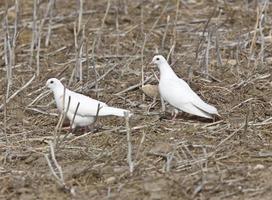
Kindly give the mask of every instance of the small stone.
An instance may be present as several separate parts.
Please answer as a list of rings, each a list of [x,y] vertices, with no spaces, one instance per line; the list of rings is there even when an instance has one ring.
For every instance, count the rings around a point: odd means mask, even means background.
[[[141,87],[143,88],[141,88],[143,92],[143,93],[152,98],[156,98],[159,94],[158,86],[156,85],[147,84],[143,86]]]
[[[260,170],[265,168],[265,166],[261,164],[257,164],[254,168],[254,170]]]
[[[116,180],[116,178],[114,177],[110,177],[108,178],[104,181],[108,184],[113,184]]]

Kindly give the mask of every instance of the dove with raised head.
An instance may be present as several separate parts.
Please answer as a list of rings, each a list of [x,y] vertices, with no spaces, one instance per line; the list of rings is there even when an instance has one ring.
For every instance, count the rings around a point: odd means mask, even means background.
[[[66,116],[70,121],[72,129],[79,127],[86,127],[92,124],[95,120],[96,116],[108,116],[112,115],[121,117],[125,117],[125,113],[128,113],[129,116],[133,115],[130,111],[123,109],[111,107],[104,103],[100,101],[91,98],[82,94],[74,92],[64,87],[60,80],[55,78],[51,78],[46,81],[46,86],[52,90],[57,107],[60,112],[66,113]]]
[[[206,118],[213,118],[213,115],[219,115],[217,109],[213,106],[206,103],[194,92],[186,82],[178,77],[172,69],[165,58],[161,55],[157,55],[153,57],[151,64],[156,64],[160,71],[159,90],[161,97],[171,105],[175,107],[175,111],[183,111],[190,114],[195,115]],[[175,112],[175,115],[174,120],[178,112]]]

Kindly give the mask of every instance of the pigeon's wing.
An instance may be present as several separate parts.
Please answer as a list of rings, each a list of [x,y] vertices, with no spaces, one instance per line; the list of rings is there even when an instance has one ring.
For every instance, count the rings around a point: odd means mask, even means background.
[[[163,99],[173,106],[178,108],[182,105],[185,104],[190,103],[192,98],[193,98],[191,91],[190,93],[190,88],[188,84],[184,81],[182,79],[176,78],[174,79],[169,79],[166,81],[160,81],[159,86],[160,95],[161,95]]]
[[[104,103],[102,102],[72,91],[67,91],[67,93],[65,101],[66,108],[67,108],[69,100],[69,95],[70,97],[70,101],[69,112],[73,113],[73,115],[76,111],[77,115],[86,116],[96,116],[96,115],[98,111],[98,116],[104,116],[113,115],[123,117],[125,116],[125,112],[128,112],[129,116],[133,115],[127,110],[118,108],[110,107]],[[99,107],[99,112],[98,110]]]
[[[126,116],[125,113],[127,113],[129,117],[133,115],[132,114],[130,111],[124,109],[118,108],[108,106],[106,107],[102,107],[99,113],[99,116],[105,116],[112,115],[121,117],[125,117]]]
[[[84,117],[85,116],[96,116],[96,115],[98,107],[99,106],[101,110],[103,107],[107,107],[108,106],[104,103],[81,94],[68,90],[66,91],[65,100],[65,106],[64,111],[66,111],[68,107],[69,112],[74,114],[76,111],[76,114]],[[64,100],[62,99],[61,99],[62,101]]]
[[[218,115],[218,113],[217,109],[213,106],[206,103],[201,99],[199,97],[199,100],[194,99],[194,101],[192,102],[194,106],[195,106],[203,111],[207,113],[212,114]]]
[[[217,110],[214,106],[210,105],[205,102],[192,90],[186,82],[181,79],[180,80],[181,84],[183,84],[183,86],[185,82],[188,87],[186,87],[186,90],[190,101],[194,106],[207,113],[212,114],[217,114],[218,116],[218,112]]]
[[[160,87],[160,92],[162,96],[168,103],[177,108],[191,114],[198,115],[204,117],[211,118],[210,114],[216,114],[217,112],[216,108],[213,107],[203,101],[190,87],[185,81],[179,78],[177,79],[172,79],[170,82],[168,79],[167,83]]]
[[[206,112],[201,109],[200,109],[193,104],[192,103],[188,103],[183,105],[182,106],[182,110],[185,112],[195,115],[207,118],[212,118],[212,115]]]

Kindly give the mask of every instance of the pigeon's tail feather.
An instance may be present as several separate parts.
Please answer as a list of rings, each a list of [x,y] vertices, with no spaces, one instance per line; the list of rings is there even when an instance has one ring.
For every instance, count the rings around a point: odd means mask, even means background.
[[[100,110],[98,115],[100,116],[115,115],[113,116],[125,117],[125,113],[128,113],[129,118],[131,115],[132,117],[132,113],[130,111],[123,109],[111,107],[102,107],[101,110]]]
[[[192,104],[201,110],[206,113],[208,113],[212,115],[219,115],[217,109],[213,106],[204,102],[204,101],[201,100],[199,101],[192,102],[194,103]]]
[[[190,103],[183,105],[180,109],[185,112],[189,113],[193,115],[196,115],[201,117],[208,118],[212,119],[213,118],[211,114],[202,110]]]

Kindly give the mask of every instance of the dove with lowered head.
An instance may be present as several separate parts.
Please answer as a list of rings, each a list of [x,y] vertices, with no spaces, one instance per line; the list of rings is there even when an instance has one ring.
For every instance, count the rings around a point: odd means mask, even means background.
[[[123,109],[111,107],[104,103],[100,101],[91,98],[82,94],[74,92],[64,87],[60,80],[55,78],[51,78],[46,81],[46,86],[52,90],[57,107],[60,112],[66,113],[66,116],[70,121],[72,128],[73,129],[77,127],[86,127],[92,124],[95,120],[96,116],[107,116],[112,115],[121,117],[125,117],[125,113],[128,113],[129,116],[133,115],[130,111]]]
[[[213,106],[206,103],[194,92],[186,82],[178,77],[172,69],[165,58],[161,55],[157,55],[153,57],[151,64],[156,64],[160,71],[159,90],[161,97],[171,105],[174,106],[176,111],[180,110],[190,114],[195,115],[206,118],[213,118],[213,115],[219,115],[217,109]],[[175,115],[174,120],[178,112],[175,112]]]

